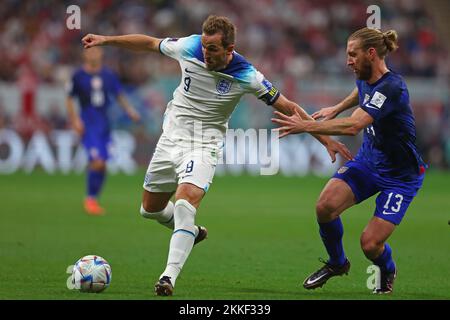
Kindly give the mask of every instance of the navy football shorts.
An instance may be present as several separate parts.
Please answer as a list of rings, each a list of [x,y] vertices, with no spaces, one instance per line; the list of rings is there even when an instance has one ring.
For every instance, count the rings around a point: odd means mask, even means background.
[[[108,161],[110,154],[110,147],[111,139],[109,135],[103,134],[95,134],[89,132],[84,135],[82,142],[85,148],[88,155],[89,162],[95,160],[99,160]]]
[[[376,199],[376,207],[374,216],[390,222],[398,226],[405,215],[407,209],[421,187],[424,179],[424,174],[421,174],[416,180],[407,181],[381,176],[360,161],[349,161],[334,174],[333,178],[337,178],[346,182],[352,190],[358,204],[379,192],[380,192]]]

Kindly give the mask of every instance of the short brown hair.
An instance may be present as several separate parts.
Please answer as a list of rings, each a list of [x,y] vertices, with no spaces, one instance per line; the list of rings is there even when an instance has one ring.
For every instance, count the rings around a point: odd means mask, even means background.
[[[203,23],[202,28],[202,32],[208,35],[212,35],[218,33],[218,32],[222,33],[222,44],[225,49],[230,45],[235,43],[236,28],[232,22],[226,17],[220,16],[210,15]]]
[[[389,52],[395,51],[398,47],[398,33],[394,30],[390,30],[383,32],[377,29],[369,28],[365,27],[356,31],[350,36],[348,40],[360,40],[363,49],[367,50],[372,47],[376,50],[377,53],[380,58],[384,58]]]

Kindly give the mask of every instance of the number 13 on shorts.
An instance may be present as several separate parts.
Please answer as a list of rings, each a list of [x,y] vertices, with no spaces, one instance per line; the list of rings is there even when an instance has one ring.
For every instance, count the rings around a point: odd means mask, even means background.
[[[395,194],[392,192],[390,192],[388,196],[388,198],[384,206],[383,207],[384,210],[383,211],[384,214],[394,214],[399,212],[400,211],[402,202],[404,198],[403,197],[401,194]],[[390,211],[393,213],[388,213],[385,211]],[[394,195],[394,199],[392,199],[393,195]],[[389,205],[394,204],[391,206]]]
[[[380,193],[376,200],[377,206],[375,216],[391,222],[397,225],[400,223],[408,207],[411,202],[413,197],[406,195],[401,194],[396,192],[385,191]]]

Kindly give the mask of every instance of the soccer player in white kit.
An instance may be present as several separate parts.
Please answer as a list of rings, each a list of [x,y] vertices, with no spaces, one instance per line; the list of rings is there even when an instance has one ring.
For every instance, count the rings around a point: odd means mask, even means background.
[[[155,285],[156,295],[172,295],[176,280],[194,244],[206,238],[207,232],[206,228],[195,225],[195,215],[202,199],[211,184],[221,151],[230,116],[242,96],[247,93],[251,93],[284,114],[291,115],[296,110],[306,119],[313,120],[302,108],[282,95],[269,81],[238,53],[234,50],[236,29],[227,17],[210,16],[203,22],[202,35],[193,35],[183,38],[171,38],[159,39],[144,35],[105,36],[90,34],[81,39],[85,48],[101,45],[111,45],[138,51],[159,52],[178,61],[182,72],[181,82],[174,92],[173,99],[168,103],[163,124],[163,132],[159,140],[145,176],[143,198],[140,213],[146,218],[153,219],[173,230],[166,268]],[[336,153],[340,153],[347,159],[352,159],[351,154],[344,145],[325,136],[314,136],[324,145],[334,162]],[[175,203],[169,201],[175,193]]]

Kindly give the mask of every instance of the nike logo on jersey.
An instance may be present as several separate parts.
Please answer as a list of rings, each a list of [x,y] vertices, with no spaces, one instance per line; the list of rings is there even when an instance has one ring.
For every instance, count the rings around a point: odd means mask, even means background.
[[[183,70],[187,73],[196,74],[198,73],[191,71],[189,71],[187,67]]]
[[[394,215],[397,213],[393,212],[386,212],[384,209],[382,213],[385,215]]]
[[[367,103],[365,106],[365,107],[374,109],[379,110],[379,108],[377,107],[372,106],[371,104]]]

